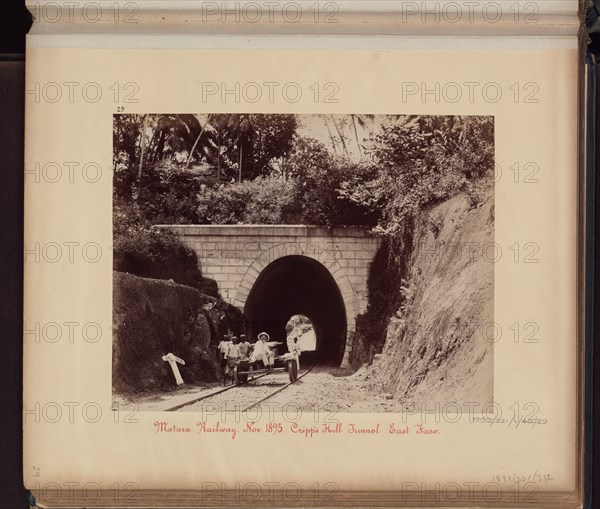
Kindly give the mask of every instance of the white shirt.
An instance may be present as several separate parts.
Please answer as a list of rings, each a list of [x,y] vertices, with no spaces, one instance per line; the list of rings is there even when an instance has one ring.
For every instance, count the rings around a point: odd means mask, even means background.
[[[219,343],[218,347],[219,351],[224,355],[226,355],[229,345],[232,344],[232,341],[227,341],[223,340]]]
[[[258,359],[260,359],[269,352],[269,348],[266,342],[261,341],[263,340],[259,340],[254,344],[254,348],[251,356],[251,360],[254,361]]]
[[[226,350],[225,356],[229,359],[237,359],[240,357],[239,344],[234,344],[233,342],[229,342],[228,345],[227,352]]]

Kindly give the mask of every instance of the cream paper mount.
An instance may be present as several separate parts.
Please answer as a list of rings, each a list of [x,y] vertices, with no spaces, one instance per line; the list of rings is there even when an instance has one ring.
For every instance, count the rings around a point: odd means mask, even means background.
[[[578,142],[579,58],[577,4],[570,2],[434,2],[200,3],[127,2],[31,3],[37,21],[28,37],[26,120],[24,478],[41,506],[342,506],[387,505],[580,506],[582,493],[581,366],[582,353],[580,223],[582,172]],[[385,222],[389,210],[406,210],[400,194],[382,193],[391,202],[377,219],[351,211],[370,189],[397,190],[422,198],[410,224]],[[333,225],[311,214],[329,184],[335,192],[322,213],[331,215],[340,202],[348,206]],[[150,263],[136,255],[150,239],[172,247]],[[219,207],[241,195],[241,215],[229,220]],[[244,349],[231,336],[248,335],[252,347]],[[271,206],[276,201],[295,211],[295,217]],[[389,314],[372,314],[382,302]],[[424,155],[410,153],[415,142]]]

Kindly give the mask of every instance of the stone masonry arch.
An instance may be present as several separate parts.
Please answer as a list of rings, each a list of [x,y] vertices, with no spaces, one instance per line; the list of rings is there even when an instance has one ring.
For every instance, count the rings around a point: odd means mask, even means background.
[[[306,250],[290,248],[290,244],[278,244],[261,253],[252,263],[244,275],[235,296],[234,305],[243,310],[248,296],[255,282],[264,269],[275,260],[289,256],[298,255],[308,257],[322,264],[328,271],[335,281],[342,296],[346,311],[349,331],[355,331],[355,319],[358,307],[354,290],[342,266],[331,252],[326,250]]]
[[[370,265],[379,247],[379,239],[371,234],[368,228],[360,227],[327,228],[299,225],[160,225],[179,234],[182,240],[196,252],[200,269],[205,276],[216,280],[222,297],[228,302],[243,311],[248,297],[260,274],[272,263],[287,256],[303,256],[321,264],[333,278],[341,294],[346,311],[347,333],[342,366],[348,366],[356,325],[356,317],[367,309],[367,282]]]

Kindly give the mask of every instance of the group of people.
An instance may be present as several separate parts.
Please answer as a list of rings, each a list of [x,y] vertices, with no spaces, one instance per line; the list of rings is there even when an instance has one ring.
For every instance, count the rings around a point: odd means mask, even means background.
[[[257,337],[257,341],[252,344],[244,333],[239,336],[225,336],[218,346],[222,366],[225,375],[224,379],[232,375],[234,369],[241,361],[247,361],[251,364],[258,362],[262,362],[263,366],[269,371],[273,369],[275,354],[272,348],[282,343],[270,340],[269,334],[265,332],[261,332]]]

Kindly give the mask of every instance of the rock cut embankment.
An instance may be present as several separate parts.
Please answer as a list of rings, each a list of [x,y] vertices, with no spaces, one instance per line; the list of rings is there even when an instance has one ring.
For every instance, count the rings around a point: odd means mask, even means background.
[[[224,302],[201,293],[197,289],[167,280],[144,278],[125,273],[114,271],[113,279],[113,391],[118,394],[128,396],[144,393],[157,393],[173,389],[177,385],[169,363],[162,360],[162,356],[172,353],[186,362],[178,367],[185,383],[192,384],[219,380],[222,376],[215,348],[216,344],[229,327],[242,327],[241,313]]]
[[[400,309],[388,320],[384,345],[381,353],[375,356],[364,377],[368,386],[392,395],[393,399],[400,402],[420,402],[429,404],[452,402],[474,402],[485,403],[493,400],[493,344],[484,333],[494,320],[494,196],[493,189],[487,193],[479,206],[473,208],[466,196],[457,196],[432,208],[420,216],[415,225],[412,247],[405,277],[395,283],[402,297]]]

